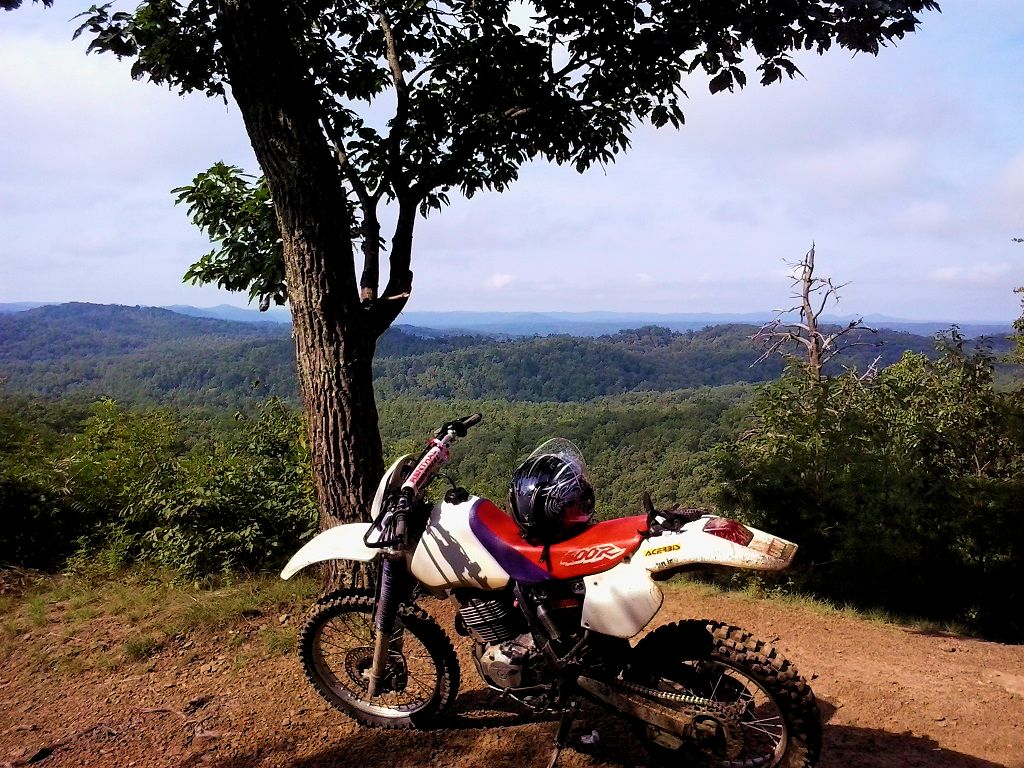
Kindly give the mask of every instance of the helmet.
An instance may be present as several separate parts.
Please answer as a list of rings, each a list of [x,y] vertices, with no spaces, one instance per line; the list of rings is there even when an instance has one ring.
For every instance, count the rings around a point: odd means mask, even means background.
[[[587,477],[585,463],[579,450],[572,442],[562,439],[551,439],[539,446],[513,473],[508,494],[508,507],[526,539],[537,542],[550,543],[567,537],[575,527],[588,523],[593,517],[595,505],[594,489]]]

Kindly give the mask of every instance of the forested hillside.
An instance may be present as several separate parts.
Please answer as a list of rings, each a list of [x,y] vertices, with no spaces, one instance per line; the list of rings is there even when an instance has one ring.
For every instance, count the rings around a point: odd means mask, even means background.
[[[294,401],[296,394],[294,355],[287,325],[251,324],[190,317],[155,308],[65,304],[0,316],[0,375],[7,391],[55,397],[74,395],[93,398],[105,395],[130,404],[201,404],[233,408],[270,394]],[[418,397],[572,402],[629,392],[672,390],[775,379],[783,368],[779,358],[754,365],[760,351],[750,339],[754,326],[723,325],[681,333],[650,327],[593,338],[550,336],[501,341],[485,336],[450,336],[399,328],[390,329],[379,342],[375,370],[381,396],[412,395]],[[883,365],[893,363],[906,350],[931,352],[932,339],[893,331],[868,334],[843,357],[843,363],[863,370],[879,354]]]
[[[512,469],[543,439],[557,435],[577,442],[589,462],[602,517],[634,513],[645,490],[659,503],[704,503],[801,544],[799,560],[769,589],[798,589],[862,605],[880,605],[961,623],[994,638],[1024,641],[1021,501],[1024,497],[1024,388],[996,383],[996,359],[953,332],[931,357],[908,349],[932,349],[932,340],[892,333],[884,347],[856,346],[846,360],[862,369],[881,352],[883,367],[872,377],[791,367],[770,385],[748,383],[778,375],[779,360],[750,368],[759,351],[750,341],[751,326],[720,326],[686,334],[650,327],[584,340],[561,335],[504,341],[475,336],[445,336],[395,329],[382,339],[377,356],[380,428],[388,456],[418,452],[440,423],[479,410],[485,421],[454,452],[449,475],[475,492],[501,501]],[[0,394],[0,561],[51,568],[82,562],[115,567],[148,562],[191,575],[276,567],[317,527],[307,449],[296,408],[266,394],[294,395],[292,351],[285,329],[189,318],[147,308],[50,307],[0,318],[0,363],[7,381]],[[1021,366],[1005,363],[1008,382],[1019,381]]]
[[[125,408],[110,400],[85,405],[11,396],[0,397],[0,538],[0,562],[43,567],[59,566],[77,554],[95,562],[118,566],[146,560],[195,575],[241,568],[258,570],[278,568],[316,526],[308,456],[297,411],[272,398],[238,413],[187,408]],[[587,403],[516,403],[505,401],[449,401],[395,398],[380,403],[380,428],[388,456],[419,452],[439,425],[456,416],[480,411],[485,421],[456,446],[449,476],[476,493],[502,501],[512,469],[543,440],[557,435],[576,441],[586,454],[598,493],[598,512],[607,518],[637,512],[644,490],[661,503],[677,501],[710,502],[712,489],[708,482],[712,447],[735,436],[749,409],[750,387],[740,386],[660,395],[628,395]]]

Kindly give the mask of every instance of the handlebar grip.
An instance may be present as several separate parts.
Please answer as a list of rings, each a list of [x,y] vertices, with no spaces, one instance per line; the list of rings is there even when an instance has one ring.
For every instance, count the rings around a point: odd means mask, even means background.
[[[482,413],[476,413],[469,416],[463,418],[459,420],[462,426],[467,429],[479,423],[482,419]]]
[[[441,438],[447,433],[453,432],[457,437],[465,437],[469,428],[479,423],[482,419],[482,414],[477,413],[460,419],[456,419],[446,424],[440,429],[436,435],[437,438]]]

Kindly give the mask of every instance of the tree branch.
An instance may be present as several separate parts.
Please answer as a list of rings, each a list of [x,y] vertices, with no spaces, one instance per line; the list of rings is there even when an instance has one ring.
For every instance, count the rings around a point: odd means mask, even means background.
[[[776,318],[763,325],[751,338],[764,346],[764,351],[752,365],[758,364],[776,353],[786,355],[783,348],[786,344],[795,342],[804,348],[807,359],[805,367],[813,382],[821,381],[824,366],[839,354],[853,346],[865,345],[862,341],[841,345],[837,341],[854,330],[862,328],[876,334],[876,329],[864,326],[862,318],[851,321],[844,327],[828,335],[820,330],[819,319],[831,301],[838,301],[837,291],[849,283],[837,285],[829,278],[814,278],[815,247],[813,243],[811,248],[800,262],[793,265],[800,271],[792,280],[798,305],[788,311],[800,311],[799,321],[784,322],[782,317],[786,312],[779,310]],[[877,358],[869,371],[877,364]]]
[[[325,116],[321,120],[322,127],[332,144],[337,158],[338,166],[344,178],[351,186],[359,202],[362,213],[360,227],[362,240],[361,249],[364,259],[364,263],[359,285],[361,302],[373,301],[377,296],[379,284],[380,228],[377,212],[378,197],[371,196],[361,176],[352,164],[345,148],[342,134],[331,119]]]
[[[409,92],[401,65],[400,56],[393,29],[381,6],[378,17],[378,23],[384,34],[386,47],[386,55],[396,95],[396,109],[388,139],[388,167],[384,177],[381,181],[381,191],[386,183],[390,183],[397,198],[407,190],[407,185],[401,173],[401,145],[408,122]]]
[[[371,304],[373,316],[372,325],[377,334],[383,333],[399,315],[406,304],[411,293],[413,274],[410,269],[413,235],[419,201],[415,197],[406,196],[399,199],[399,212],[389,256],[389,278],[383,294]]]
[[[362,210],[360,226],[362,240],[361,247],[364,259],[363,269],[360,279],[360,298],[364,303],[377,299],[379,284],[380,233],[380,224],[377,214],[378,197],[371,197],[362,179],[350,162],[346,151],[340,142],[336,140],[334,144],[341,172],[353,187]]]

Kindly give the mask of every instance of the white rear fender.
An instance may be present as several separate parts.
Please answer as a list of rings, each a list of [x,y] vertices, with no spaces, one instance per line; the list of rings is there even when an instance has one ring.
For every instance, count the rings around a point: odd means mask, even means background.
[[[685,525],[680,532],[666,532],[645,541],[633,558],[653,573],[690,566],[715,565],[766,571],[782,570],[790,564],[797,550],[797,545],[760,530],[719,517],[707,515]],[[747,543],[740,543],[749,536]],[[717,534],[708,531],[717,530]]]
[[[371,561],[379,554],[379,550],[367,547],[363,542],[363,538],[370,525],[369,523],[351,523],[337,526],[322,532],[306,543],[289,561],[281,573],[281,577],[286,580],[300,570],[315,563],[333,560],[346,560],[366,562]]]

